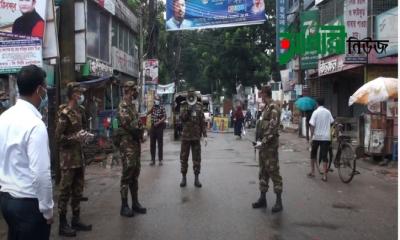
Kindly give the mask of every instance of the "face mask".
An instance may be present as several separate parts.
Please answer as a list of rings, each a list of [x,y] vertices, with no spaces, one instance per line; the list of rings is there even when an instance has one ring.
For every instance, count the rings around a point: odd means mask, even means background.
[[[48,104],[48,100],[47,89],[45,92],[45,96],[40,96],[39,94],[41,101],[38,109],[41,110],[47,106]],[[43,86],[42,88],[44,89]]]
[[[84,95],[80,95],[80,97],[78,101],[76,102],[80,105],[82,105],[84,101]]]

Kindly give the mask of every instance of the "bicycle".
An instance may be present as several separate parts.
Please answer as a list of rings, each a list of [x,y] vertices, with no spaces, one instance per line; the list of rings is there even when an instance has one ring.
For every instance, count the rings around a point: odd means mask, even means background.
[[[339,123],[335,123],[333,126],[334,132],[334,137],[336,137],[338,145],[335,157],[333,153],[332,144],[330,147],[328,155],[328,166],[327,171],[334,172],[331,168],[332,160],[335,168],[338,168],[339,176],[343,183],[350,183],[355,175],[360,174],[360,172],[356,170],[356,162],[357,158],[363,154],[361,147],[358,147],[355,152],[351,144],[351,137],[343,134],[343,125]],[[319,157],[319,161],[316,161],[316,166],[320,174],[324,174],[323,173],[320,168],[321,162],[322,160],[320,155]]]

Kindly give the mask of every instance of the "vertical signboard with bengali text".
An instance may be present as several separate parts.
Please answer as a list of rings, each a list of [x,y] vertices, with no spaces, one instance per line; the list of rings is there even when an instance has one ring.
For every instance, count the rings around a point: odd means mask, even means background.
[[[367,38],[368,32],[368,0],[344,0],[344,22],[348,40],[361,40]],[[358,48],[353,48],[353,44],[360,44],[356,42],[352,42],[350,47],[347,45],[347,50],[345,58],[345,63],[367,63],[367,55],[356,50],[350,53],[349,50],[356,49]]]
[[[280,33],[284,32],[286,28],[286,9],[285,0],[276,0],[276,11],[277,15],[276,20],[276,55],[278,60],[280,53],[281,55],[280,38]]]

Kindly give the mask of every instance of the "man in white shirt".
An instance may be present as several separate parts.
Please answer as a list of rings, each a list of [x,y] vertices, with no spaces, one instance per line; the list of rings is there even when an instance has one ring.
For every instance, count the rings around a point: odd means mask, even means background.
[[[8,225],[8,240],[14,240],[49,239],[50,231],[50,227],[53,222],[53,204],[52,186],[50,168],[50,160],[47,130],[38,109],[43,108],[47,103],[47,92],[45,79],[46,75],[44,71],[35,65],[30,65],[22,68],[17,76],[17,83],[20,96],[15,105],[3,113],[0,117],[0,204],[3,215]]]
[[[185,0],[173,0],[173,17],[170,18],[166,23],[166,28],[174,30],[184,28],[189,28],[192,26],[192,22],[190,20],[184,19],[185,14],[186,6]]]
[[[331,125],[334,121],[330,111],[324,107],[324,99],[317,99],[318,107],[312,114],[309,124],[311,125],[312,146],[311,155],[311,172],[307,175],[310,177],[314,177],[315,165],[317,158],[318,147],[320,147],[320,157],[323,162],[323,166],[324,174],[322,180],[327,182],[327,164],[328,160],[327,155],[329,150],[331,138],[330,135],[330,131]]]

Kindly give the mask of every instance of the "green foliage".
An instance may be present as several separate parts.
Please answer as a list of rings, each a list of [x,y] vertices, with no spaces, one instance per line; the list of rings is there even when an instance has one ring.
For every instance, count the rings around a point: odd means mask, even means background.
[[[227,95],[235,94],[236,83],[241,82],[244,86],[255,85],[259,85],[268,81],[272,75],[275,79],[278,71],[275,53],[275,0],[265,0],[266,12],[268,19],[264,24],[247,26],[194,31],[168,32],[165,31],[165,21],[162,17],[157,20],[160,27],[158,49],[160,64],[159,78],[161,83],[167,83],[184,79],[187,83],[185,87],[192,86],[204,93],[215,93]]]

